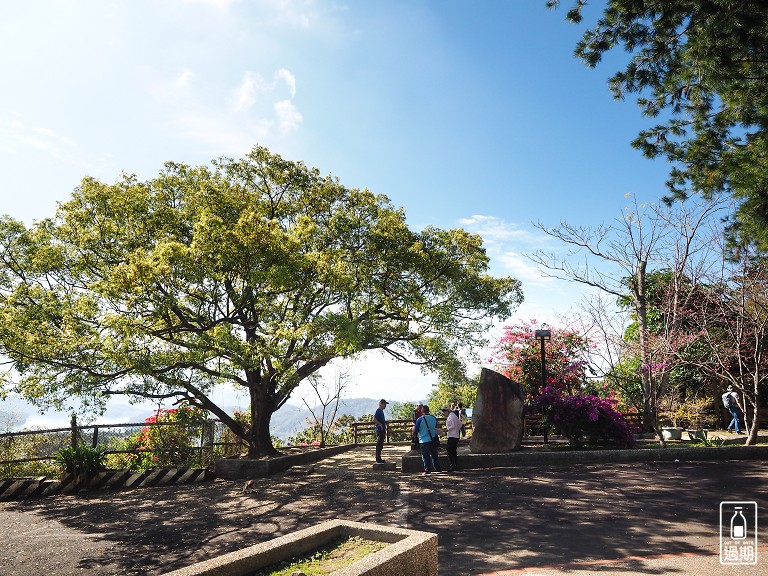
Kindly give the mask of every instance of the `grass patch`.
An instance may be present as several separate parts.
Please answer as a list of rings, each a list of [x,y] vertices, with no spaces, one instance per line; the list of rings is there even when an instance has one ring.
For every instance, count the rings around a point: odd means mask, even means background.
[[[330,542],[326,545],[310,554],[293,557],[281,562],[261,569],[251,574],[251,576],[288,576],[297,571],[301,571],[307,576],[323,576],[345,567],[369,554],[376,552],[388,545],[384,542],[370,540],[357,536],[339,538]]]

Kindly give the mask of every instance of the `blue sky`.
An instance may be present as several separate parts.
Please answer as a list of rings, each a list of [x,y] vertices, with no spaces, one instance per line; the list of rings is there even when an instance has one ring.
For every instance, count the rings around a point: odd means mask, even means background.
[[[375,2],[190,0],[54,1],[8,2],[0,26],[0,174],[0,211],[29,223],[50,216],[86,175],[112,182],[124,171],[145,179],[153,177],[167,160],[203,165],[220,156],[240,157],[256,144],[339,177],[343,184],[387,195],[395,205],[404,207],[411,226],[463,227],[483,235],[496,275],[512,275],[522,280],[526,299],[517,316],[553,323],[580,298],[577,287],[543,278],[521,254],[552,243],[531,225],[538,220],[551,225],[565,219],[574,224],[596,225],[620,215],[628,193],[648,202],[663,195],[667,165],[645,159],[629,143],[647,123],[632,100],[617,103],[609,93],[606,80],[625,58],[620,52],[592,71],[573,57],[573,47],[585,28],[565,22],[565,10],[547,11],[544,0],[474,2],[453,0]],[[354,365],[358,384],[348,395],[413,400],[425,398],[434,378],[374,357]],[[587,24],[598,16],[600,1],[585,11]]]

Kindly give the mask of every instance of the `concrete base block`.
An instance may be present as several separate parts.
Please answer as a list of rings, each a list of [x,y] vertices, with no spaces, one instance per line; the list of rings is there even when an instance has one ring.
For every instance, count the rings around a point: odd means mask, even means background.
[[[246,576],[262,568],[289,558],[310,552],[340,537],[353,536],[389,543],[384,549],[373,553],[333,573],[339,576],[438,576],[437,552],[438,546],[437,535],[432,533],[365,523],[332,520],[272,540],[170,572],[165,576]]]
[[[375,471],[393,471],[397,469],[397,466],[395,462],[386,462],[382,463],[374,463],[371,468]]]
[[[268,458],[254,459],[238,457],[222,458],[215,461],[214,466],[214,472],[217,477],[229,480],[248,479],[268,476],[288,469],[294,466],[310,464],[351,449],[355,448],[355,445],[342,445],[325,448],[309,449],[305,451],[280,455]]]
[[[621,450],[617,449],[593,450],[556,450],[546,451],[538,449],[521,450],[500,454],[473,454],[468,451],[459,450],[458,457],[459,470],[491,468],[504,468],[522,466],[595,464],[604,463],[608,464],[659,461],[702,461],[768,459],[768,445],[740,446]],[[411,451],[402,457],[402,472],[423,472],[422,459],[418,453]],[[448,470],[448,456],[441,452],[440,461],[443,470]]]

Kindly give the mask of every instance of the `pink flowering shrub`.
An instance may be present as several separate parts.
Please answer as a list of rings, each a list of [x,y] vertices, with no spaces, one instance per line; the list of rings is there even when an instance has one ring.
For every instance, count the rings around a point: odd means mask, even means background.
[[[600,444],[623,448],[630,448],[636,446],[632,428],[615,408],[616,401],[611,399],[602,399],[596,396],[579,394],[565,395],[558,389],[547,385],[534,400],[533,409],[543,415],[547,422],[555,428],[557,432],[575,444],[580,444],[584,439],[591,444]]]
[[[535,331],[538,325],[535,319],[529,321],[504,327],[503,336],[494,348],[492,357],[488,358],[489,362],[497,365],[499,371],[511,379],[523,385],[531,400],[542,387],[541,376],[541,354],[540,341],[535,338]],[[545,344],[546,385],[562,389],[567,392],[575,392],[581,389],[587,379],[586,374],[588,366],[588,351],[595,346],[586,336],[581,334],[576,329],[551,327],[551,339]]]

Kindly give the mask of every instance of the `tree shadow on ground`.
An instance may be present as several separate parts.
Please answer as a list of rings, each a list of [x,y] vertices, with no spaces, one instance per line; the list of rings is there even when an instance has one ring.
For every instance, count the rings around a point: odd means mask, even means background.
[[[441,573],[472,574],[508,569],[569,565],[569,570],[578,570],[577,562],[691,553],[708,554],[718,550],[720,500],[757,500],[759,510],[768,509],[768,501],[762,494],[768,474],[759,462],[676,463],[672,462],[602,466],[539,467],[469,471],[426,478],[416,475],[338,470],[258,479],[244,492],[245,482],[216,481],[211,483],[65,496],[7,503],[0,507],[0,521],[4,510],[40,515],[106,543],[101,549],[82,554],[78,566],[83,574],[159,574],[334,518],[381,523],[438,533]],[[656,569],[634,559],[625,570],[635,574],[654,574]]]
[[[573,563],[671,555],[717,553],[719,545],[719,503],[723,500],[757,500],[759,509],[768,504],[762,487],[768,476],[758,462],[680,463],[671,462],[608,466],[542,467],[512,470],[468,471],[459,479],[440,477],[440,499],[427,494],[411,503],[411,526],[425,530],[448,523],[449,529],[441,531],[440,563],[460,568],[459,573],[479,573],[497,570],[569,565],[571,570],[578,569]],[[630,573],[658,573],[657,569],[635,560],[621,568]]]

